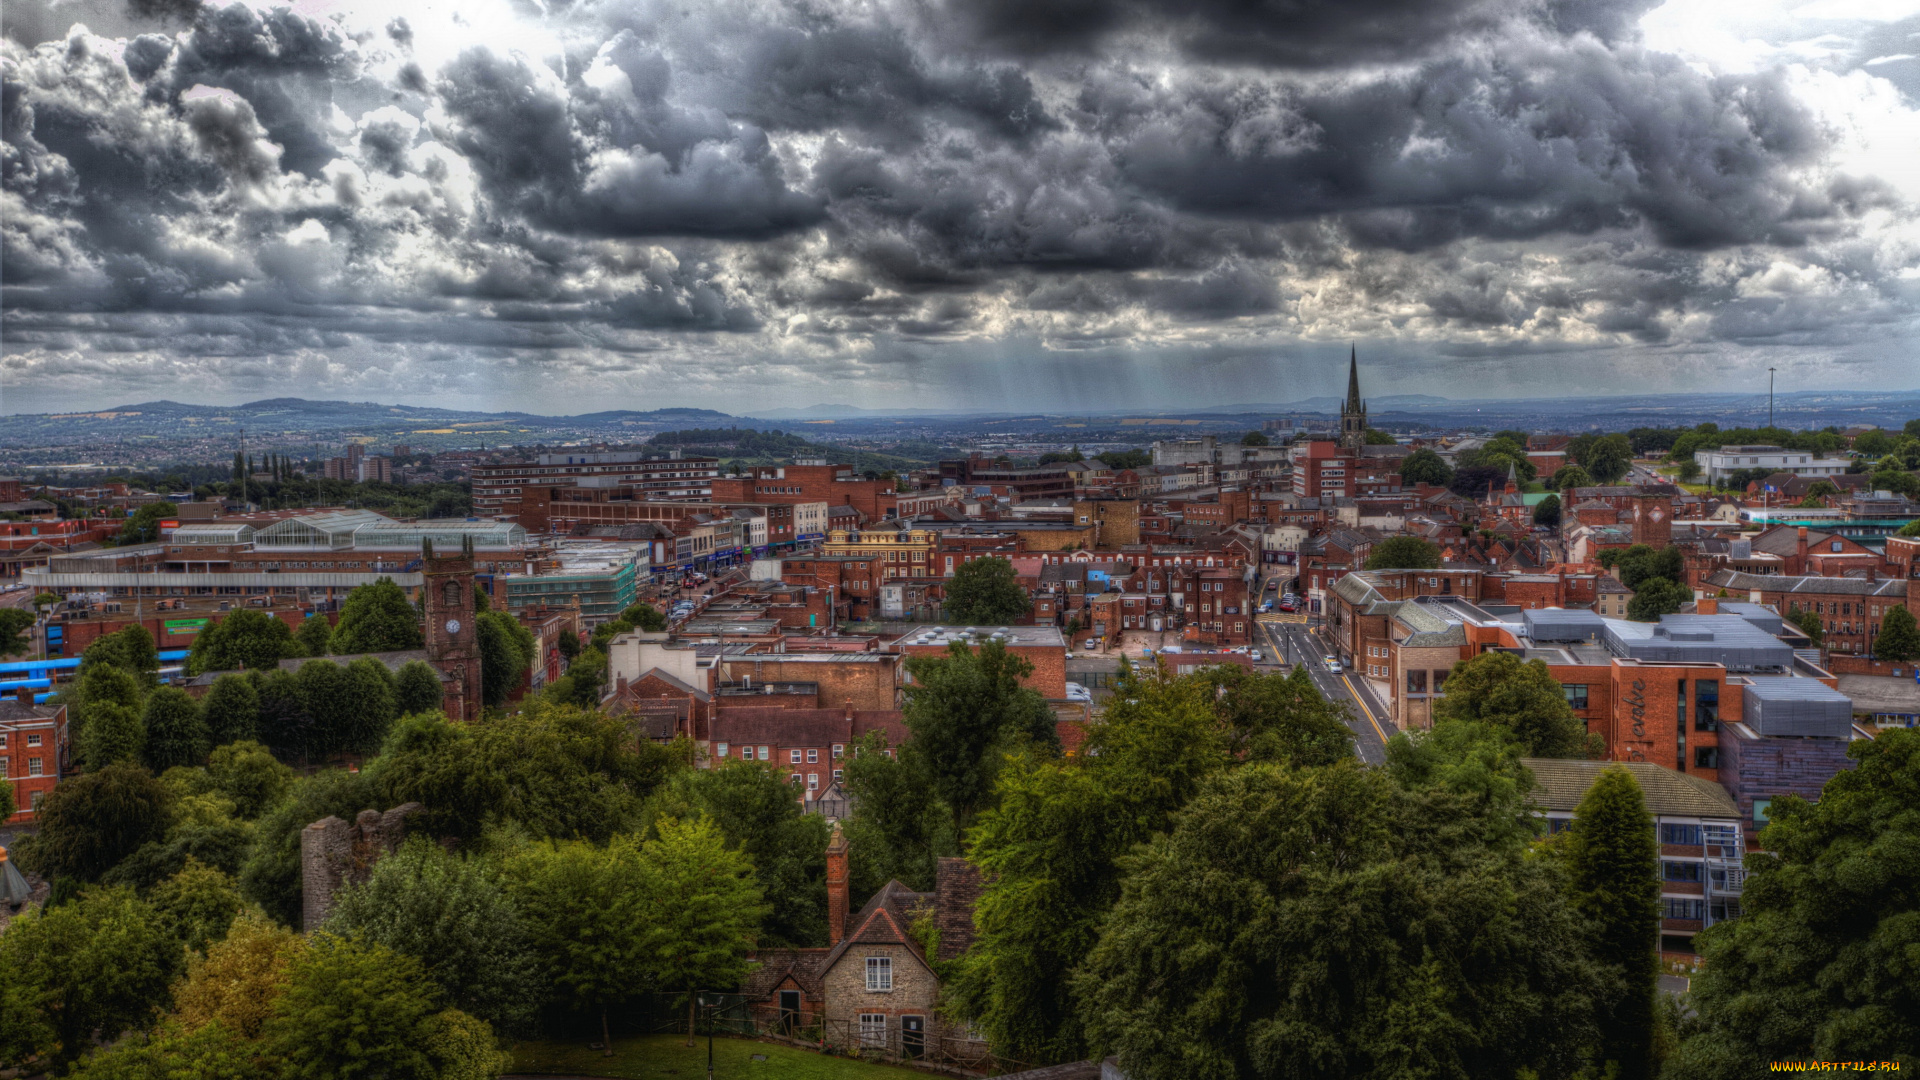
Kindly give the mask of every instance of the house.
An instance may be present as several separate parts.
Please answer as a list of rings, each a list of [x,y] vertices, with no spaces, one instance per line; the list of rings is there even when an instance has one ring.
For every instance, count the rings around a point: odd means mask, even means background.
[[[978,870],[961,858],[940,858],[932,892],[915,892],[898,881],[889,881],[849,918],[848,842],[836,821],[827,850],[829,947],[762,951],[750,957],[753,967],[741,989],[759,1020],[769,1029],[814,1032],[827,1045],[901,1059],[983,1057],[987,1047],[964,1026],[944,1020],[938,1010],[941,981],[934,965],[961,955],[974,940],[973,909],[985,886]]]
[[[32,821],[45,795],[58,783],[69,758],[67,706],[34,704],[34,690],[22,687],[12,697],[0,699],[0,778],[4,778],[13,789],[15,805],[0,808],[0,824]]]

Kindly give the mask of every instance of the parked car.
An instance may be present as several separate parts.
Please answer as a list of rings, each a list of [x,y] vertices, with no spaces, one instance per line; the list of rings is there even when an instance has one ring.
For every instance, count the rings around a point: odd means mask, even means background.
[[[1343,668],[1341,663],[1335,656],[1326,656],[1324,662],[1327,670],[1332,673],[1342,673]]]
[[[1250,653],[1251,659],[1256,662],[1260,662],[1264,660],[1264,656],[1262,651],[1258,649],[1253,649]]]
[[[1067,701],[1084,701],[1089,703],[1092,699],[1089,689],[1083,685],[1075,682],[1066,682],[1065,687]]]
[[[1087,639],[1083,644],[1083,649],[1089,651],[1097,650],[1098,646],[1098,639]]]

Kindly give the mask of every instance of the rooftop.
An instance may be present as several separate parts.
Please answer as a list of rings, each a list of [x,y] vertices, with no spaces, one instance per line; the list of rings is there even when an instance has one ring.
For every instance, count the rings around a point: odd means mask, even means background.
[[[1740,811],[1729,794],[1718,784],[1647,762],[1600,762],[1570,759],[1523,758],[1521,762],[1533,772],[1536,784],[1532,793],[1534,804],[1549,812],[1573,812],[1601,772],[1609,768],[1623,768],[1633,775],[1643,792],[1648,810],[1657,817],[1678,817],[1739,819]]]
[[[997,640],[1011,646],[1040,647],[1065,647],[1066,641],[1058,628],[1050,626],[950,626],[935,625],[922,627],[894,641],[895,646],[944,647],[954,642],[975,645]]]

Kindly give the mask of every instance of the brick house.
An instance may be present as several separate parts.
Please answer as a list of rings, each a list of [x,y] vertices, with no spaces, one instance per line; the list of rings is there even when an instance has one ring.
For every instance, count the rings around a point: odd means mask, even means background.
[[[796,1032],[816,1030],[824,1044],[881,1056],[916,1059],[932,1056],[978,1058],[987,1049],[965,1026],[944,1020],[939,1013],[941,982],[934,964],[957,957],[971,945],[974,934],[972,910],[984,888],[979,871],[960,857],[939,859],[933,892],[915,892],[896,880],[888,882],[849,918],[848,843],[836,822],[827,852],[829,946],[824,949],[769,950],[752,956],[753,967],[741,989],[761,1021]]]

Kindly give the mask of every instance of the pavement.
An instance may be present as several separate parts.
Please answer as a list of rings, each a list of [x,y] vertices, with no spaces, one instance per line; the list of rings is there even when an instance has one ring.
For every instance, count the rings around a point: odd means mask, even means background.
[[[1275,655],[1290,663],[1303,664],[1315,686],[1328,700],[1347,705],[1349,713],[1349,726],[1356,736],[1356,750],[1363,761],[1372,765],[1383,765],[1385,761],[1385,744],[1396,732],[1387,709],[1364,679],[1356,678],[1349,671],[1336,675],[1326,669],[1323,658],[1333,652],[1305,625],[1288,623],[1263,623],[1262,628],[1272,645]]]

